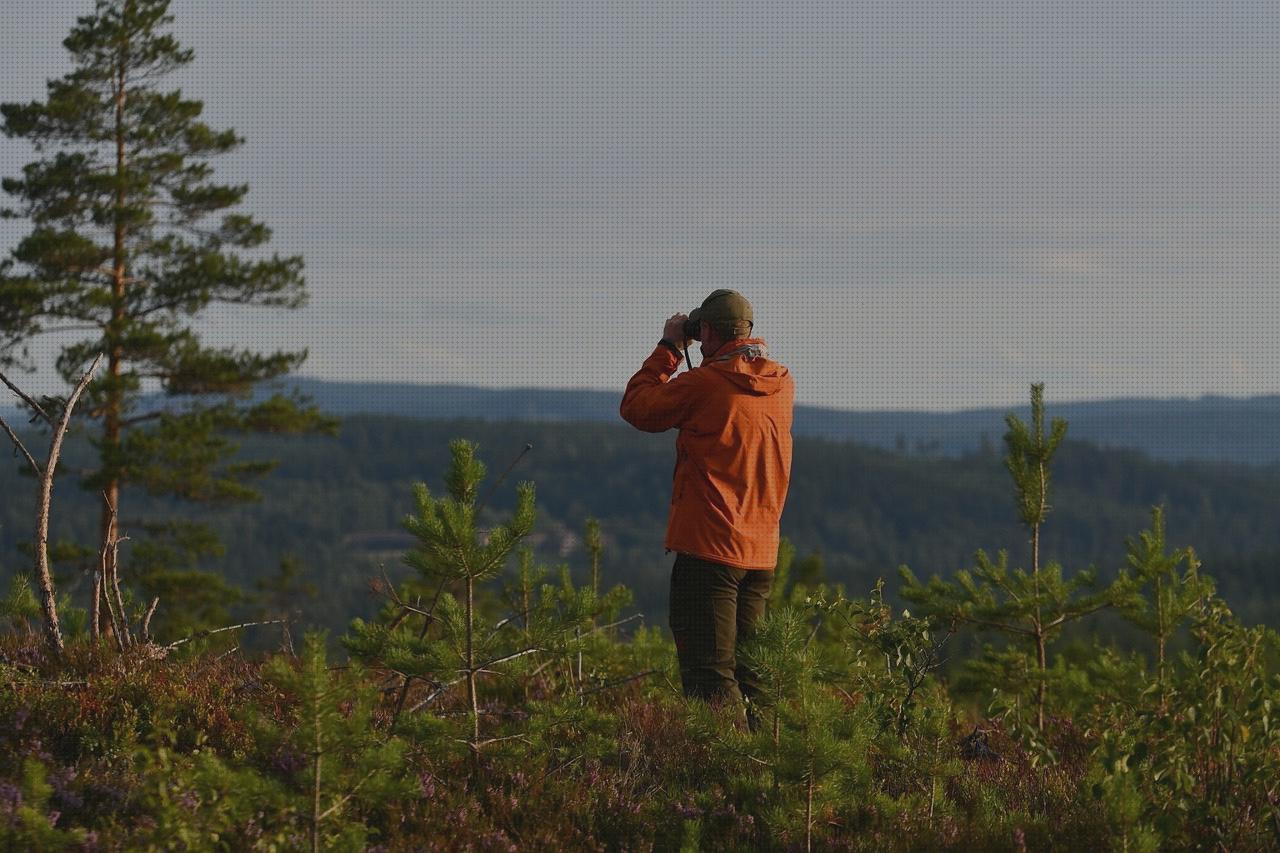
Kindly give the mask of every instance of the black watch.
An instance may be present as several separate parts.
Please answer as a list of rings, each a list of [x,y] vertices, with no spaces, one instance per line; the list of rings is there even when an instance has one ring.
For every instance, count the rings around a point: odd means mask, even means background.
[[[678,359],[682,356],[681,350],[674,343],[664,337],[659,343],[660,346],[665,346],[672,350],[676,355]]]

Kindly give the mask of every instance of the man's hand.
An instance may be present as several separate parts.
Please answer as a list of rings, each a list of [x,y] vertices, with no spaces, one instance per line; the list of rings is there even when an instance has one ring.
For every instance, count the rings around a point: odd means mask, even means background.
[[[688,319],[688,315],[684,314],[675,314],[666,321],[663,334],[663,338],[671,342],[681,349],[687,349],[691,339],[687,338],[684,333],[684,323]]]

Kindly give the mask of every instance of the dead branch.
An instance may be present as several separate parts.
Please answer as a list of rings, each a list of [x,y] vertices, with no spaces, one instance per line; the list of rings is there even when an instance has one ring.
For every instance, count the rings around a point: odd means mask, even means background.
[[[49,424],[53,426],[53,420],[40,405],[14,385],[1,371],[0,373],[0,382],[2,382],[14,393],[18,396],[35,412]],[[97,363],[95,360],[95,368]]]
[[[661,670],[656,669],[650,669],[633,675],[600,685],[589,690],[582,691],[579,695],[584,696],[590,695],[646,677]]]
[[[493,484],[485,496],[481,500],[474,513],[474,518],[479,518],[489,499],[510,473],[526,454],[533,449],[532,443],[526,443],[524,447],[499,478]]]
[[[93,581],[91,589],[90,628],[92,637],[96,640],[101,634],[101,596],[102,574],[100,567],[93,572]]]
[[[347,803],[364,784],[376,774],[377,769],[370,771],[345,795],[336,801],[327,809],[323,813],[319,814],[318,820],[323,820],[328,817],[341,807]]]
[[[153,616],[158,606],[159,598],[157,595],[153,599],[141,623],[141,635],[144,643],[151,643],[149,627]]]
[[[473,751],[477,751],[481,748],[492,744],[512,740],[523,740],[528,742],[528,737],[523,734],[516,734],[507,736],[495,737],[473,742],[463,739],[454,739],[469,746]]]
[[[637,613],[609,624],[598,626],[590,629],[583,634],[583,636],[593,633],[613,628],[638,619],[643,620],[645,614],[641,613]]]
[[[429,704],[441,695],[449,688],[465,681],[467,677],[467,670],[458,670],[464,674],[460,677],[440,685],[432,693],[409,709],[409,713],[414,713]],[[531,648],[489,661],[476,667],[474,672],[479,673],[492,666],[545,650],[540,648]]]
[[[27,460],[37,477],[43,476],[43,472],[38,464],[12,428],[0,416],[0,425],[9,436],[15,447],[15,449],[21,451]]]
[[[102,494],[110,515],[110,520],[105,530],[100,556],[100,569],[101,583],[94,585],[105,601],[112,630],[117,639],[117,645],[121,651],[134,644],[127,626],[127,619],[118,580],[118,544],[123,538],[119,536],[116,509],[104,490]]]
[[[112,539],[111,548],[112,557],[110,567],[111,588],[114,594],[121,621],[121,626],[124,633],[124,641],[127,646],[133,646],[134,642],[125,613],[125,609],[119,582],[119,565],[118,546],[120,542],[129,539],[118,534],[118,528],[115,518],[115,510],[113,506],[111,529],[117,531]]]
[[[63,441],[70,424],[72,413],[76,403],[95,373],[104,355],[100,353],[79,381],[68,399],[51,439],[48,458],[41,477],[39,506],[38,504],[35,542],[36,558],[36,574],[41,592],[47,640],[57,654],[61,654],[64,649],[58,618],[54,585],[49,566],[47,545],[50,513],[54,477]]]
[[[118,650],[124,652],[126,648],[123,632],[120,626],[123,621],[123,614],[117,615],[112,601],[112,597],[108,594],[104,594],[103,598],[106,608],[113,635],[116,639]]]

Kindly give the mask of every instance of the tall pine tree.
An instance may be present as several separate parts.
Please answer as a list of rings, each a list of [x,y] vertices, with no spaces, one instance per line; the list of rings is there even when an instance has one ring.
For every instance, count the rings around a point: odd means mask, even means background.
[[[29,141],[40,156],[2,186],[18,203],[3,215],[30,220],[33,228],[0,264],[0,365],[33,369],[28,342],[44,332],[76,330],[91,336],[60,349],[56,370],[71,384],[93,352],[107,353],[106,370],[88,387],[81,410],[93,422],[98,464],[83,485],[103,497],[100,521],[101,542],[117,541],[122,492],[131,488],[208,504],[257,498],[248,481],[269,471],[274,463],[233,461],[237,447],[227,435],[247,431],[294,433],[334,427],[302,398],[279,395],[253,405],[247,398],[254,384],[288,373],[305,359],[307,351],[269,353],[202,346],[190,320],[215,303],[298,308],[305,300],[302,258],[264,255],[269,229],[246,214],[230,211],[245,197],[249,186],[213,183],[210,159],[235,149],[245,141],[230,130],[215,130],[200,121],[203,103],[157,87],[163,78],[190,63],[194,55],[163,30],[172,22],[167,0],[98,0],[94,13],[80,18],[63,43],[75,65],[69,74],[48,82],[46,100],[0,105],[5,135]],[[216,539],[198,522],[129,520],[134,582],[147,592],[180,577],[185,587],[202,580],[189,572],[200,555],[220,552]],[[92,601],[119,584],[116,548],[104,547]],[[144,380],[157,380],[165,394],[184,401],[161,410],[139,411]],[[204,595],[223,588],[219,580],[204,576]]]

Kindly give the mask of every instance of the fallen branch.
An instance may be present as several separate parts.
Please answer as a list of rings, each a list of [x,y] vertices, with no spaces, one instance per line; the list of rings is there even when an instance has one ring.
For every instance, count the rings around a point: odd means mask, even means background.
[[[518,739],[528,742],[528,737],[523,734],[517,734],[513,735],[496,737],[474,742],[463,739],[454,739],[469,746],[473,751],[477,751],[481,748],[492,744],[510,740],[514,740]]]
[[[439,687],[424,699],[409,709],[409,713],[414,713],[429,704],[441,695],[449,688],[466,680],[468,674],[466,669],[458,671],[464,673],[461,677],[439,685]],[[496,659],[487,662],[476,667],[474,672],[478,674],[488,667],[503,663],[524,656],[546,650],[539,648],[531,648]]]
[[[593,633],[613,628],[638,619],[643,620],[645,614],[641,613],[637,613],[630,616],[606,625],[597,626],[588,630],[583,636]]]
[[[249,622],[212,629],[203,630],[162,647],[166,651],[171,650],[186,643],[213,635],[242,628],[276,624],[281,624],[287,620],[281,619]]]
[[[655,668],[620,679],[600,685],[589,690],[580,692],[580,696],[585,696],[589,695],[646,677],[660,671],[661,670]]]

